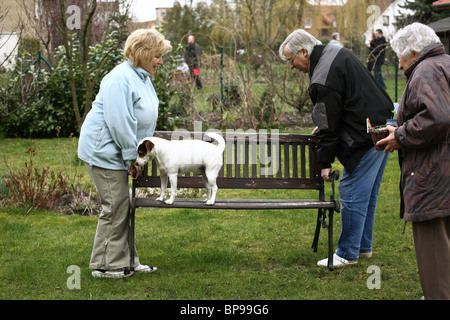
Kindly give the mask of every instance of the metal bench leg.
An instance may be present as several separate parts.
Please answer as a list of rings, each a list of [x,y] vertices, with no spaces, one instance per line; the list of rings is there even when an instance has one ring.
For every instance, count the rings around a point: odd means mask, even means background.
[[[334,270],[333,259],[334,250],[333,245],[333,216],[334,210],[329,210],[329,214],[328,233],[328,264],[327,266],[330,271]]]
[[[323,217],[323,214],[322,209],[318,209],[317,221],[315,233],[313,242],[311,247],[313,252],[317,252],[318,247],[318,243],[321,226]]]

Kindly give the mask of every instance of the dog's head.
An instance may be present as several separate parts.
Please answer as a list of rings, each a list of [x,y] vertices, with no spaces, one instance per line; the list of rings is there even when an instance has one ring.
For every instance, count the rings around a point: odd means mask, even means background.
[[[138,145],[137,150],[138,156],[136,160],[136,165],[140,166],[141,167],[145,166],[148,162],[148,161],[153,159],[154,157],[154,152],[151,151],[153,151],[155,146],[153,142],[148,139],[143,139]]]

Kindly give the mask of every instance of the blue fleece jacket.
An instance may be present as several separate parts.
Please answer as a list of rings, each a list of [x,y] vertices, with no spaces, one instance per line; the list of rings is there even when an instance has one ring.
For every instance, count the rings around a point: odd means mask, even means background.
[[[104,77],[101,83],[99,92],[82,126],[79,139],[78,154],[80,159],[93,166],[114,170],[127,170],[130,160],[136,159],[137,154],[136,150],[137,144],[142,138],[153,135],[157,123],[159,101],[151,81],[149,73],[140,67],[134,68],[129,61],[125,61],[116,67]]]

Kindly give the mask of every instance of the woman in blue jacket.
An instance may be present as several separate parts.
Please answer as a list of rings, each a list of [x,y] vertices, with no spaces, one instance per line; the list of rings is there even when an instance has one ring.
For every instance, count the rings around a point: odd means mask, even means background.
[[[127,39],[124,51],[127,60],[114,68],[102,81],[99,92],[81,128],[78,151],[79,158],[83,160],[101,198],[102,212],[99,217],[90,264],[90,269],[96,269],[91,273],[95,277],[119,278],[133,274],[127,268],[129,264],[128,228],[129,196],[128,174],[134,166],[137,144],[142,138],[153,135],[157,121],[159,101],[151,81],[158,67],[162,65],[162,56],[172,50],[171,43],[164,36],[154,29],[143,29],[134,31]],[[135,253],[135,272],[154,272],[156,268],[140,264]]]

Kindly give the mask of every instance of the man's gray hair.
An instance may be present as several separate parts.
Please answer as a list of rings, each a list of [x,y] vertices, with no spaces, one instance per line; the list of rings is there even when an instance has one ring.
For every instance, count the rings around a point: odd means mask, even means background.
[[[279,55],[281,59],[285,61],[287,60],[283,52],[285,47],[290,53],[296,54],[302,49],[306,49],[308,54],[308,59],[312,52],[314,47],[323,43],[318,40],[313,36],[304,30],[302,29],[297,29],[290,34],[281,45],[279,49]]]
[[[391,46],[397,55],[406,58],[410,57],[413,51],[419,53],[428,45],[441,43],[439,38],[433,29],[423,24],[419,23],[413,23],[398,31],[395,35],[391,41]]]

